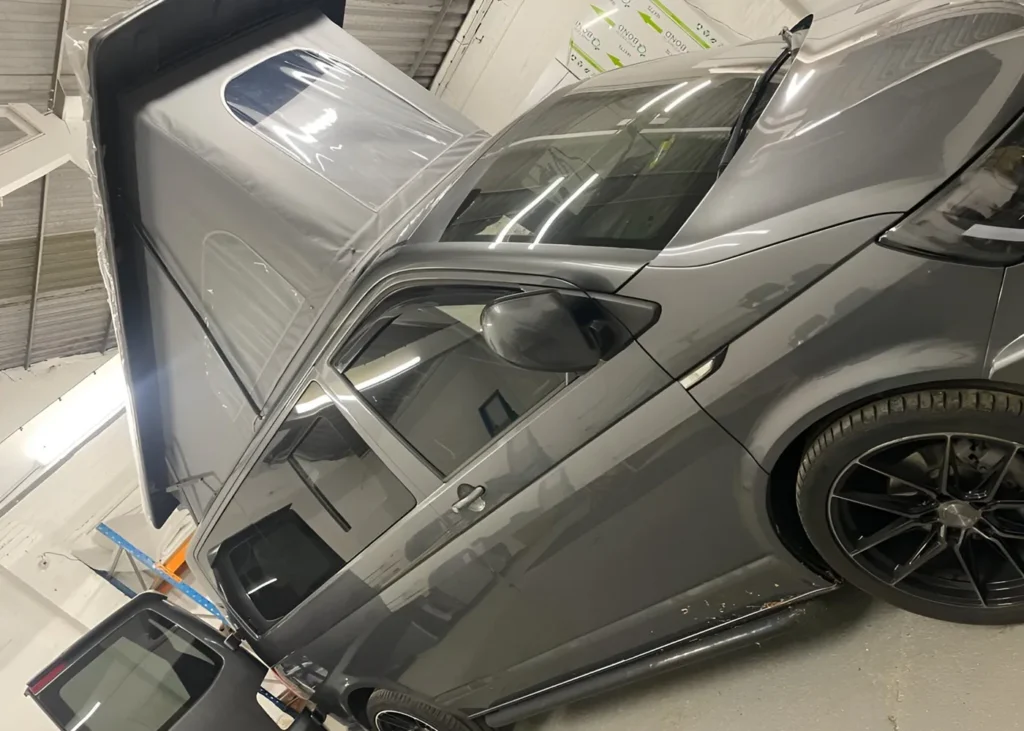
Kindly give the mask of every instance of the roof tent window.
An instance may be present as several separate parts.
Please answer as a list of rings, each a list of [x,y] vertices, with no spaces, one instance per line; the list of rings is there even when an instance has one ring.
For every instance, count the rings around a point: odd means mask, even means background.
[[[227,106],[237,119],[366,206],[377,210],[403,186],[459,138],[458,134],[347,64],[313,51],[294,49],[264,60],[230,80],[223,91]]]

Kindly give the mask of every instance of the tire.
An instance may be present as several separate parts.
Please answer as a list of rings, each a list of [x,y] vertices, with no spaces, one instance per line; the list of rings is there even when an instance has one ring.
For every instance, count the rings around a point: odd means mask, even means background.
[[[404,718],[417,722],[428,731],[480,731],[478,726],[469,721],[463,719],[401,693],[393,691],[380,689],[373,692],[367,702],[367,715],[372,731],[396,731],[395,728],[388,727],[386,720],[394,721]],[[378,718],[384,726],[378,725]]]
[[[998,495],[1011,493],[1015,504],[1024,499],[1024,481],[1014,475],[1024,469],[1024,451],[1017,453],[1015,445],[1024,445],[1024,397],[1000,391],[969,388],[947,388],[891,396],[845,413],[814,436],[802,457],[797,477],[796,499],[801,521],[814,547],[839,576],[869,594],[908,611],[941,620],[972,624],[1004,625],[1024,622],[1024,588],[1018,593],[1017,583],[1024,585],[1024,541],[1014,536],[987,537],[1008,513],[983,512],[994,509],[1023,512]],[[903,530],[874,547],[862,548],[889,528],[844,533],[844,526],[855,523],[854,515],[884,520]],[[879,516],[879,495],[884,500],[915,501],[912,514]],[[1002,584],[985,583],[983,571],[971,571],[969,564],[980,567],[982,558],[1000,567]],[[893,543],[913,540],[928,546],[924,553],[910,551],[901,563]],[[907,478],[906,459],[919,459],[913,482],[878,474],[870,464]],[[974,459],[976,445],[999,457],[998,471]],[[944,462],[936,468],[909,450],[931,455],[942,449]],[[985,484],[994,484],[988,507],[971,496],[985,495]],[[971,588],[977,594],[977,606],[963,605],[972,600],[964,598],[962,586]],[[997,540],[1021,558],[1018,562],[997,544]],[[961,457],[963,445],[970,445],[970,461]],[[951,576],[962,566],[964,578],[959,583]],[[918,573],[896,578],[913,564]],[[951,592],[949,600],[934,598],[943,591]],[[950,515],[970,511],[970,517]],[[879,577],[891,568],[887,581]],[[995,563],[1005,556],[1006,567]]]

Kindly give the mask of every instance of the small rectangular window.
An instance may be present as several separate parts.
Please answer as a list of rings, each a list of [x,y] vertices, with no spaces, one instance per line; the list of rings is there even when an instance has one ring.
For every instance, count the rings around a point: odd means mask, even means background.
[[[486,345],[481,334],[480,316],[484,307],[498,296],[492,289],[475,294],[468,289],[450,299],[450,304],[406,304],[391,313],[394,317],[344,370],[344,376],[382,418],[443,475],[449,475],[526,413],[569,381],[573,374],[530,371],[505,362]]]
[[[458,139],[460,135],[349,65],[314,51],[295,49],[270,57],[228,81],[223,94],[229,110],[237,119],[360,202],[375,210]]]
[[[62,728],[77,731],[166,731],[194,704],[213,683],[224,661],[195,637],[154,612],[142,611],[108,636],[40,693],[39,700]]]
[[[309,385],[266,449],[261,460],[246,477],[216,523],[207,542],[213,570],[229,604],[255,631],[264,632],[298,606],[416,506],[416,499],[350,425],[318,383]]]
[[[213,565],[221,575],[228,574],[235,578],[253,606],[263,620],[273,623],[285,616],[345,565],[341,557],[326,544],[295,511],[288,507],[266,517],[222,544]]]

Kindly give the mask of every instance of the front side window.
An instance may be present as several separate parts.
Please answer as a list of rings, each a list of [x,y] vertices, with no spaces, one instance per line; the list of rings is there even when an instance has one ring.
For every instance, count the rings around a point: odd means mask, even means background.
[[[702,78],[652,86],[574,92],[514,126],[467,174],[471,178],[483,165],[485,170],[442,235],[442,240],[490,242],[492,247],[508,241],[567,244],[661,250],[681,227],[714,184],[732,127],[753,87],[755,75]]]
[[[460,136],[358,70],[338,60],[311,50],[295,49],[270,57],[228,81],[223,96],[230,112],[237,119],[374,211],[460,137]]]
[[[355,431],[321,387],[314,383],[306,389],[256,465],[237,490],[207,540],[213,571],[229,603],[253,628],[262,631],[284,617],[415,507],[416,499]]]
[[[498,357],[485,343],[481,334],[480,316],[485,305],[512,291],[468,290],[432,296],[431,301],[409,302],[390,311],[388,322],[350,364],[344,367],[343,375],[370,405],[402,437],[443,475],[449,475],[553,392],[564,386],[574,374],[530,371],[513,365]]]
[[[134,615],[40,693],[39,701],[63,728],[83,731],[166,731],[194,704],[213,683],[224,661],[194,636],[154,612],[144,611]]]

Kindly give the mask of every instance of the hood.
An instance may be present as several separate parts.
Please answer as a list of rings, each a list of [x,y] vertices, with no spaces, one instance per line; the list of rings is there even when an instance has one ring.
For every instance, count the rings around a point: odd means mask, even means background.
[[[347,34],[317,3],[292,0],[156,0],[121,18],[91,39],[88,56],[92,112],[90,124],[103,214],[101,263],[116,298],[115,323],[131,393],[130,409],[146,508],[158,527],[182,501],[200,515],[250,443],[254,430],[307,359],[361,269],[395,243],[419,204],[487,137],[476,126]]]
[[[699,266],[873,214],[906,213],[939,188],[1008,127],[1024,108],[1024,3],[1014,0],[921,0],[914,2],[846,2],[828,16],[815,18],[784,80],[727,168],[686,224],[652,264],[656,266]]]

